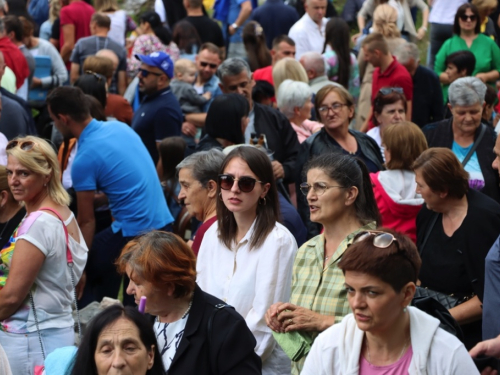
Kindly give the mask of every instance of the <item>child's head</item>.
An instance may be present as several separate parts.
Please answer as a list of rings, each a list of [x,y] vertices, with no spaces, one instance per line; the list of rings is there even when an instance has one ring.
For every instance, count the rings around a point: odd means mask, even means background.
[[[493,115],[494,108],[498,100],[497,93],[497,91],[492,86],[486,85],[487,89],[485,97],[485,104],[482,115],[482,119],[487,122],[490,122],[492,119],[492,113]]]
[[[194,62],[190,60],[186,59],[180,59],[175,62],[174,68],[174,72],[175,78],[181,81],[191,84],[195,82],[197,70]]]
[[[450,83],[461,77],[471,76],[475,68],[476,60],[475,56],[469,51],[464,50],[453,53],[447,56],[445,63],[446,68],[445,73],[449,76]]]
[[[272,98],[275,96],[275,91],[273,85],[266,81],[261,80],[257,80],[252,90],[252,98],[254,102],[265,105],[269,106],[273,106]]]

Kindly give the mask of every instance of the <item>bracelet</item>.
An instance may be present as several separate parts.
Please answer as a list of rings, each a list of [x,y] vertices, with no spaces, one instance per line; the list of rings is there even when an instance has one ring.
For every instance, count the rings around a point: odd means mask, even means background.
[[[233,23],[232,25],[231,23],[231,27],[236,30],[240,27],[235,23]]]

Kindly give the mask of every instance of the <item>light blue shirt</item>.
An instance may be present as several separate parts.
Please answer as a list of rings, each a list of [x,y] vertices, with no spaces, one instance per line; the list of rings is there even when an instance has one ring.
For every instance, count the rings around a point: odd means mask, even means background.
[[[469,186],[474,189],[480,191],[484,188],[485,184],[484,177],[481,170],[476,152],[474,152],[472,156],[464,168],[469,174]],[[467,147],[462,147],[454,141],[452,146],[452,150],[461,163],[463,161],[471,148],[473,144]]]

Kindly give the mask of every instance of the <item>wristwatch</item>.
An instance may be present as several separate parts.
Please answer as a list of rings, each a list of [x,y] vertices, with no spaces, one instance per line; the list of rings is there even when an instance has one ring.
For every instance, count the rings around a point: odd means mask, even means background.
[[[235,30],[236,30],[240,27],[235,23],[234,23],[230,25],[232,26],[231,27]]]

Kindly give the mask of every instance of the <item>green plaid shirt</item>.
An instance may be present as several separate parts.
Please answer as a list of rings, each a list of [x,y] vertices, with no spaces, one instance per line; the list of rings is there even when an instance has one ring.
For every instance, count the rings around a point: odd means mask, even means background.
[[[293,267],[292,286],[290,302],[294,304],[311,310],[320,314],[335,317],[335,323],[340,322],[344,316],[351,313],[347,298],[347,293],[344,285],[345,281],[343,273],[337,266],[342,256],[356,234],[365,230],[373,230],[377,227],[375,222],[370,222],[347,236],[339,245],[333,257],[329,259],[324,269],[324,249],[325,239],[323,234],[318,235],[307,242],[298,250]],[[297,375],[301,372],[306,356],[297,362],[292,362],[292,374]],[[311,337],[315,339],[320,332],[314,332]]]

